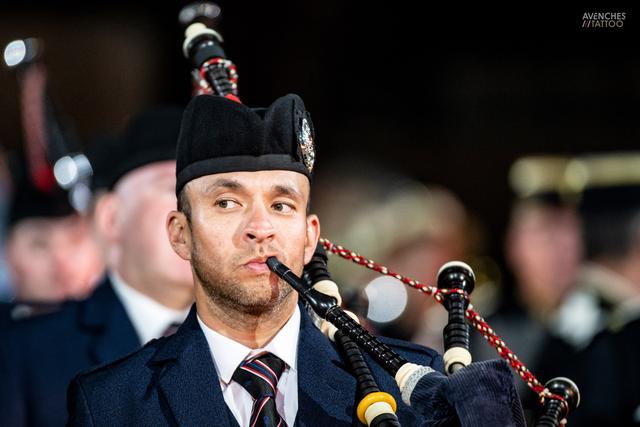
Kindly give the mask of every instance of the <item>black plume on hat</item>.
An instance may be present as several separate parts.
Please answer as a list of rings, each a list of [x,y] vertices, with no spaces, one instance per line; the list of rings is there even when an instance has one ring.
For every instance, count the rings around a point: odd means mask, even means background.
[[[9,167],[12,179],[12,189],[6,226],[11,227],[22,220],[30,218],[56,218],[68,216],[76,212],[69,202],[68,193],[55,185],[52,171],[48,170],[49,177],[40,177],[50,180],[50,185],[45,188],[34,183],[29,173],[25,158],[21,155],[15,154],[9,157]]]
[[[110,188],[112,183],[112,170],[119,160],[119,154],[118,146],[119,142],[116,136],[105,134],[94,137],[83,153],[86,155],[91,165],[92,171],[90,182],[90,188],[92,192]]]
[[[242,104],[222,97],[203,95],[194,97],[186,108],[183,118],[177,150],[177,176],[176,193],[179,193],[186,183],[201,176],[220,173],[243,171],[278,170],[288,170],[301,173],[311,179],[315,154],[313,124],[301,98],[293,94],[289,94],[278,99],[269,108],[250,108]]]
[[[104,138],[96,142],[96,146],[91,147],[87,154],[94,170],[92,189],[112,189],[121,177],[133,170],[151,163],[176,159],[176,146],[180,129],[183,108],[167,105],[154,107],[139,114],[132,119],[121,137],[113,139]]]

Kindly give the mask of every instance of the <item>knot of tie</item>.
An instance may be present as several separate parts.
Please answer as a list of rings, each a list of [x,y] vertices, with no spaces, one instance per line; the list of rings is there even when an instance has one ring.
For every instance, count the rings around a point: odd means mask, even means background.
[[[249,392],[254,399],[259,399],[266,396],[275,397],[278,381],[285,367],[285,363],[279,357],[267,352],[265,352],[243,361],[233,374],[232,379],[238,383]]]
[[[278,382],[286,364],[276,356],[268,352],[264,352],[245,361],[237,368],[232,377],[233,380],[238,383],[251,395],[254,400],[251,417],[249,425],[252,427],[278,427],[285,426],[285,422],[278,413],[276,407],[275,399]]]

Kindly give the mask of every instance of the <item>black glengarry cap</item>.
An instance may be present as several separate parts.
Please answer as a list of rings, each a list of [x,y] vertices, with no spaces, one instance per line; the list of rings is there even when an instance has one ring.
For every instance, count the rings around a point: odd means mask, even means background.
[[[129,172],[149,164],[169,160],[175,160],[177,143],[183,111],[182,107],[171,105],[159,105],[150,108],[134,116],[128,124],[122,135],[116,138],[103,138],[95,141],[94,145],[89,148],[87,155],[94,171],[94,175],[91,186],[93,190],[100,189],[111,190],[121,178]]]
[[[293,94],[289,94],[278,99],[269,108],[250,108],[237,102],[217,96],[203,95],[194,97],[186,108],[182,122],[177,151],[177,172],[176,194],[180,192],[187,182],[206,175],[239,171],[288,170],[298,172],[306,176],[311,180],[315,158],[314,131],[310,115],[306,110],[302,98]]]
[[[9,167],[12,179],[12,189],[7,218],[7,226],[11,228],[22,220],[30,218],[60,218],[76,213],[69,201],[68,193],[57,186],[51,168],[45,168],[38,178],[40,182],[35,182],[30,174],[26,159],[23,155],[15,154],[9,157]]]

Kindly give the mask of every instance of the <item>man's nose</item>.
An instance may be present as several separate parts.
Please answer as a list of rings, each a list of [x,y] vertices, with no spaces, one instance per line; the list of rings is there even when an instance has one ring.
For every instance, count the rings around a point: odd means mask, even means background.
[[[251,215],[244,231],[244,238],[249,241],[259,243],[272,240],[275,234],[275,230],[269,216],[267,208],[261,206],[257,206],[251,211]]]

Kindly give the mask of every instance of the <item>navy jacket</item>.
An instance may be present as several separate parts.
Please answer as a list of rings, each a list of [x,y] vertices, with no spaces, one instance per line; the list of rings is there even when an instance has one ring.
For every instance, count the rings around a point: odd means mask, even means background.
[[[139,348],[141,344],[125,311],[106,278],[87,300],[65,303],[58,312],[34,317],[13,323],[7,330],[0,344],[0,424],[13,427],[28,426],[63,426],[67,420],[66,403],[66,392],[70,381],[79,372],[106,362],[115,360]]]
[[[206,339],[198,324],[194,308],[187,319],[175,335],[150,342],[142,349],[123,359],[80,375],[70,385],[68,399],[71,426],[104,426],[125,425],[148,426],[237,426],[235,419],[225,404]],[[295,426],[344,426],[359,425],[354,413],[354,403],[356,396],[356,383],[334,347],[313,324],[307,314],[302,310],[298,355],[298,396],[299,406]],[[370,365],[381,389],[393,394],[398,404],[398,415],[402,426],[420,425],[420,416],[410,408],[403,404],[395,381],[375,363],[370,361]],[[386,342],[409,360],[422,365],[428,365],[439,371],[443,370],[442,358],[434,351],[414,344],[392,340]]]
[[[49,303],[25,301],[13,301],[11,302],[0,302],[0,330],[9,327],[12,323],[32,317],[59,311],[61,304],[56,302]]]
[[[6,302],[0,302],[0,333],[10,324],[11,320],[11,313],[13,308],[13,304]]]

